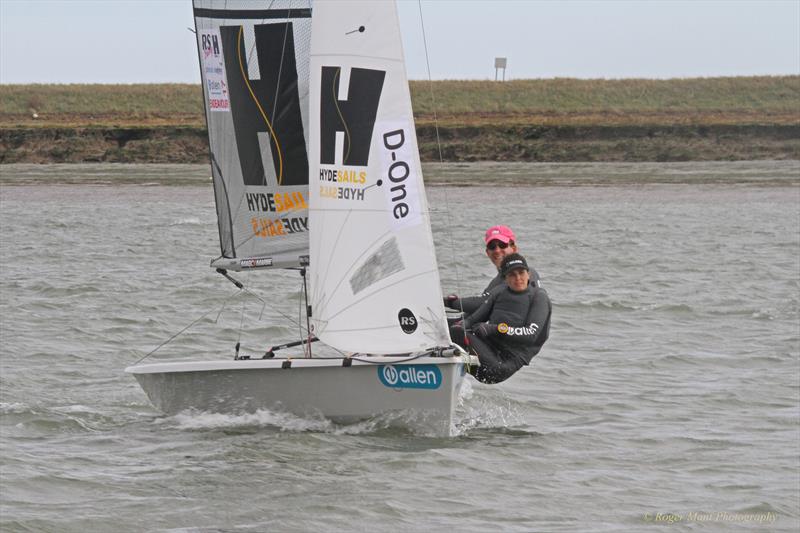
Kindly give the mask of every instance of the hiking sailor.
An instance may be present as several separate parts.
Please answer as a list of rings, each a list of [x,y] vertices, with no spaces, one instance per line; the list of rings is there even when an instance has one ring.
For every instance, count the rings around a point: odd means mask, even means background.
[[[545,290],[530,285],[530,272],[526,260],[520,254],[512,253],[502,260],[500,272],[506,283],[493,289],[480,307],[461,322],[451,327],[450,331],[453,341],[479,357],[480,366],[471,368],[470,373],[481,382],[491,384],[506,380],[523,366],[528,365],[548,338],[551,313],[551,303]]]
[[[497,269],[498,273],[480,295],[476,296],[460,298],[454,294],[449,295],[444,298],[444,304],[446,308],[458,310],[468,315],[478,309],[493,289],[504,284],[505,280],[499,271],[503,259],[510,254],[517,253],[516,238],[512,230],[508,226],[498,225],[490,228],[485,232],[486,255],[492,262]],[[530,270],[531,286],[541,287],[540,275],[534,270]]]

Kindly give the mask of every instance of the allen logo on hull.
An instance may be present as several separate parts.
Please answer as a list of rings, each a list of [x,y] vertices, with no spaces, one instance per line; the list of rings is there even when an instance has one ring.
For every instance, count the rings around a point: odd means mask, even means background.
[[[404,388],[425,389],[438,389],[442,384],[442,375],[441,371],[437,365],[382,365],[377,368],[378,376],[382,384],[388,387],[396,389]]]

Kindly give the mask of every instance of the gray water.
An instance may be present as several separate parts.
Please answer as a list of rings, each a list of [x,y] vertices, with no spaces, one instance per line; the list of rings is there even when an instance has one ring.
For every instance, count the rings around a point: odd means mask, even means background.
[[[466,293],[482,290],[493,272],[482,250],[481,232],[491,224],[507,223],[517,231],[521,248],[540,272],[554,303],[551,338],[530,366],[497,387],[469,381],[458,405],[454,438],[432,438],[378,418],[348,427],[264,411],[239,417],[196,412],[166,418],[154,410],[125,368],[208,311],[210,315],[150,358],[231,357],[237,339],[253,354],[277,340],[293,340],[298,333],[281,315],[297,316],[301,292],[297,273],[241,274],[250,288],[271,301],[264,310],[256,300],[230,298],[237,289],[207,266],[218,251],[212,192],[206,166],[0,166],[0,210],[2,217],[0,308],[0,531],[644,531],[663,526],[682,531],[797,531],[800,517],[800,162],[655,165],[450,165],[426,167],[430,183],[480,184],[472,187],[431,186],[429,193],[444,291]]]

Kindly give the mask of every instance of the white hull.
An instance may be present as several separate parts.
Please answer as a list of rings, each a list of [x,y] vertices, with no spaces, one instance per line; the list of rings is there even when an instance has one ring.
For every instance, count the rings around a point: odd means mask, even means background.
[[[319,415],[338,423],[349,423],[388,413],[404,413],[403,419],[408,426],[438,435],[450,435],[453,412],[465,374],[464,357],[421,357],[410,360],[406,357],[371,356],[352,361],[351,366],[343,366],[343,359],[313,358],[160,363],[138,365],[127,368],[125,372],[132,373],[156,408],[169,415],[190,409],[207,412],[236,414],[264,409],[289,412],[300,416]],[[290,360],[291,368],[282,368]]]

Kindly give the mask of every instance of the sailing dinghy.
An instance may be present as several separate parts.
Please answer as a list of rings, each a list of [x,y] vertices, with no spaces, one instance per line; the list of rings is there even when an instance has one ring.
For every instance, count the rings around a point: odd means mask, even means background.
[[[313,9],[293,2],[265,2],[269,7],[255,9],[252,2],[194,0],[194,7],[222,255],[211,265],[230,279],[228,272],[296,268],[308,279],[307,302],[308,344],[293,357],[248,358],[139,364],[128,368],[156,407],[169,415],[186,410],[233,413],[263,409],[287,411],[302,416],[321,416],[341,424],[387,414],[402,414],[393,419],[443,436],[451,433],[453,412],[467,364],[478,363],[451,342],[445,315],[414,126],[396,8],[393,2],[317,2]],[[333,350],[333,356],[312,356],[311,342],[316,339]]]

